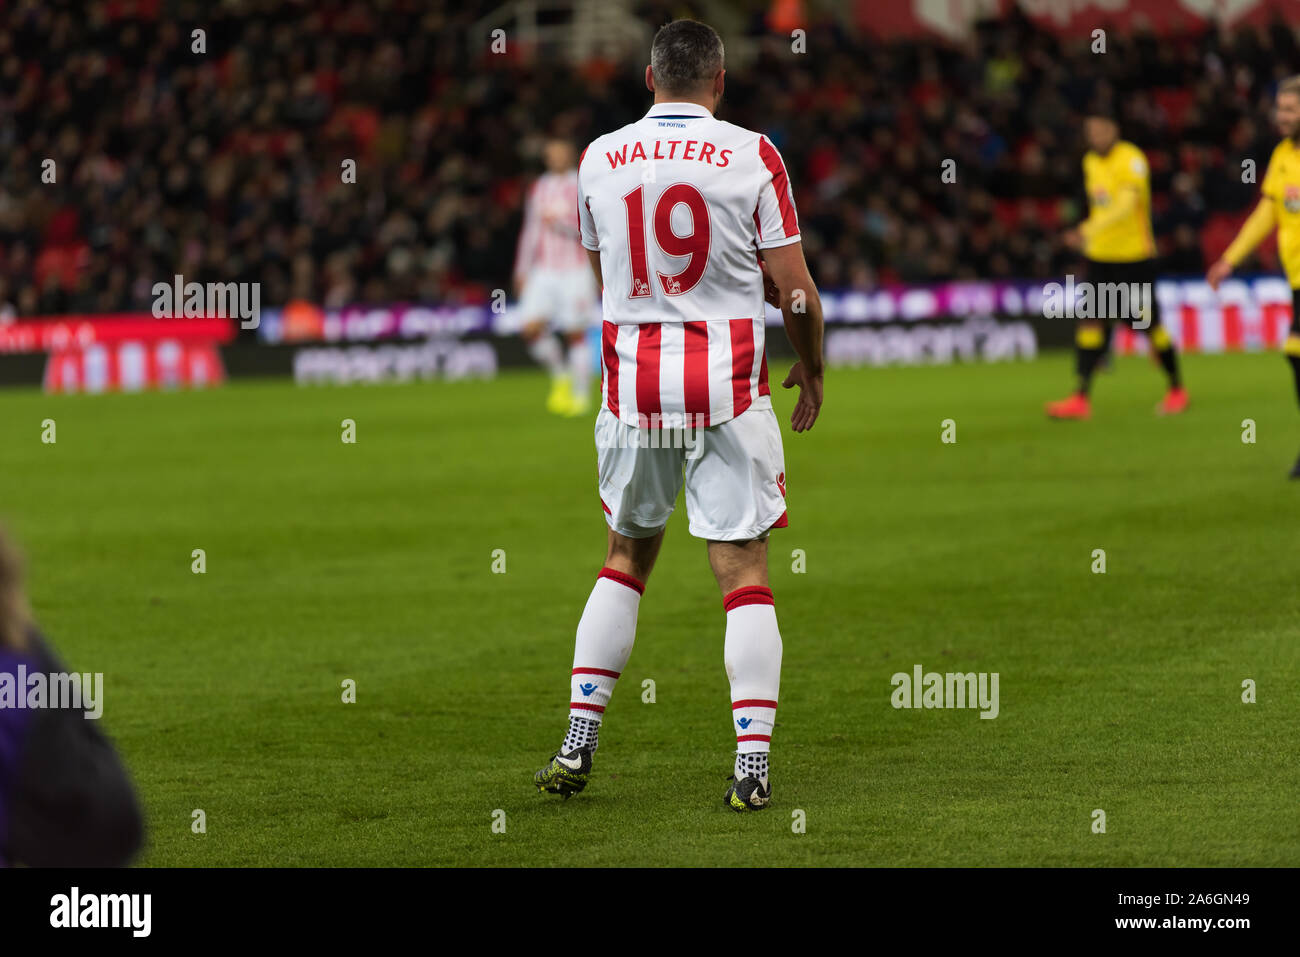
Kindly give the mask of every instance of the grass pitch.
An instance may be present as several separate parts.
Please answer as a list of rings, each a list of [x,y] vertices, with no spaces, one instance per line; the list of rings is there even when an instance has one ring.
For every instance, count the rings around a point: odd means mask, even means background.
[[[554,752],[565,726],[573,631],[604,554],[591,423],[547,417],[541,376],[517,373],[489,383],[306,389],[283,383],[240,383],[209,392],[76,398],[0,391],[0,515],[28,552],[37,617],[72,668],[105,672],[105,724],[133,771],[149,815],[148,865],[1300,865],[1300,588],[1296,587],[1300,486],[1284,476],[1300,448],[1300,423],[1286,367],[1276,354],[1186,358],[1191,410],[1175,420],[1153,416],[1163,381],[1146,360],[1121,360],[1097,381],[1092,422],[1048,423],[1041,404],[1068,388],[1070,361],[1063,353],[1030,363],[830,372],[823,418],[809,435],[785,435],[791,528],[773,533],[770,566],[785,649],[770,811],[741,817],[721,804],[734,746],[722,652],[724,613],[700,543],[688,536],[681,502],[640,610],[637,645],[608,711],[592,783],[568,803],[533,790],[530,777]],[[935,672],[999,672],[1000,716],[982,721],[975,710],[894,710],[890,677],[918,665]],[[940,443],[941,420],[955,419],[957,443]],[[341,442],[342,419],[356,420],[356,444]],[[39,441],[45,418],[56,420],[57,443]],[[786,425],[793,395],[777,392],[777,411]],[[1243,680],[1257,682],[1258,703],[1242,703]],[[344,679],[356,681],[356,704],[341,703]],[[206,574],[192,573],[193,549],[205,549]],[[1092,833],[1093,810],[1106,811],[1106,834]],[[206,812],[207,834],[191,832],[195,809]],[[1106,574],[1091,572],[1096,548],[1106,550]],[[1242,443],[1245,418],[1256,421],[1257,442]],[[643,680],[655,680],[656,703],[642,703]],[[806,572],[792,572],[792,549],[805,551]],[[494,549],[504,549],[506,574],[492,573]]]

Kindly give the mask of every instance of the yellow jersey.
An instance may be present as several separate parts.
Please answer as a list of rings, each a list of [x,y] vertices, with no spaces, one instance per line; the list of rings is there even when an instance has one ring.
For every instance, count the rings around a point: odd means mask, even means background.
[[[1282,140],[1272,153],[1261,187],[1261,194],[1271,201],[1277,228],[1278,251],[1291,288],[1300,288],[1300,151],[1290,138]]]
[[[1082,160],[1090,216],[1080,225],[1084,254],[1088,259],[1101,262],[1133,262],[1154,258],[1156,249],[1151,223],[1149,169],[1144,153],[1131,143],[1120,139],[1104,156],[1090,150]]]

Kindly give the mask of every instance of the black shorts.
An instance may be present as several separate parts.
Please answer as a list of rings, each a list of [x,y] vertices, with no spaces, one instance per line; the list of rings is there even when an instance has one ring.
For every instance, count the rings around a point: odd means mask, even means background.
[[[1159,306],[1155,294],[1155,287],[1157,275],[1157,261],[1153,258],[1134,262],[1112,262],[1088,261],[1088,281],[1096,286],[1104,284],[1145,284],[1145,289],[1149,291],[1149,313],[1150,325],[1145,329],[1148,333],[1160,324]],[[1130,324],[1139,320],[1129,316],[1110,316],[1100,315],[1099,319],[1108,325],[1116,320]],[[1099,308],[1106,297],[1098,296],[1097,300]]]
[[[1292,336],[1300,337],[1300,289],[1293,289],[1293,316],[1291,324],[1289,328],[1289,334]]]

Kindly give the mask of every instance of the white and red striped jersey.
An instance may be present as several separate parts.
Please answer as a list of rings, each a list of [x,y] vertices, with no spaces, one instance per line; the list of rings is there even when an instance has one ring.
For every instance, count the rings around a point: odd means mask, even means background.
[[[523,277],[537,269],[559,270],[590,269],[587,257],[579,242],[579,225],[576,211],[577,199],[577,178],[576,169],[560,173],[544,173],[534,182],[527,195],[522,230],[518,241],[514,275]]]
[[[599,251],[603,276],[603,399],[609,410],[629,425],[674,427],[721,424],[750,408],[771,408],[765,354],[763,280],[756,250],[794,243],[801,238],[790,184],[781,156],[766,136],[714,118],[704,106],[687,103],[658,103],[640,120],[594,140],[583,153],[578,172],[578,210],[583,247]]]

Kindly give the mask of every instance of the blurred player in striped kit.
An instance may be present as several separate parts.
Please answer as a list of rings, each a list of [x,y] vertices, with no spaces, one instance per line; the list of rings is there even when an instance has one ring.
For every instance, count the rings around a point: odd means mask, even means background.
[[[1237,265],[1276,228],[1278,232],[1278,251],[1293,294],[1293,319],[1283,348],[1291,368],[1298,399],[1300,399],[1300,145],[1300,76],[1293,76],[1280,83],[1276,97],[1276,121],[1283,138],[1272,153],[1261,186],[1260,202],[1222,256],[1208,271],[1207,280],[1214,290],[1229,276]],[[1300,458],[1288,474],[1294,479],[1300,479]]]
[[[547,141],[543,152],[546,172],[535,181],[527,196],[523,227],[518,244],[514,276],[524,339],[533,358],[548,371],[552,383],[546,406],[551,413],[574,416],[590,412],[590,385],[593,357],[586,335],[595,318],[596,290],[586,254],[580,243],[577,210],[577,174],[573,144],[556,137]],[[568,355],[556,336],[564,339]]]
[[[1149,323],[1144,330],[1168,381],[1168,392],[1156,410],[1161,414],[1176,414],[1185,411],[1189,399],[1181,381],[1176,347],[1161,320],[1154,292],[1156,276],[1156,245],[1152,229],[1149,169],[1145,155],[1133,143],[1119,139],[1119,126],[1107,108],[1096,108],[1086,117],[1084,132],[1089,149],[1082,161],[1090,213],[1085,221],[1065,235],[1068,246],[1081,247],[1088,262],[1088,279],[1094,287],[1125,286],[1149,291],[1148,299],[1129,309],[1139,315],[1108,315],[1080,321],[1076,333],[1076,390],[1070,397],[1047,404],[1047,416],[1056,419],[1084,419],[1090,417],[1090,387],[1095,371],[1109,351],[1114,322],[1143,319]],[[1097,302],[1103,301],[1098,289]]]

